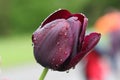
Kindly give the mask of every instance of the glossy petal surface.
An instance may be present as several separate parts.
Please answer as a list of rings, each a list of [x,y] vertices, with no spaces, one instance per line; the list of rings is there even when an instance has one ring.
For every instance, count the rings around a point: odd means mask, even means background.
[[[100,33],[92,33],[86,36],[83,44],[81,52],[82,51],[83,52],[87,52],[94,48],[97,43],[99,42],[101,35]]]
[[[79,38],[78,51],[78,53],[81,49],[83,44],[83,42],[85,36],[86,28],[88,21],[87,17],[86,19],[85,17],[84,20],[81,30]]]
[[[57,69],[59,66],[60,65],[67,59],[70,54],[71,53],[73,40],[72,40],[73,38],[71,37],[73,37],[71,33],[71,29],[70,26],[66,20],[62,19],[60,19],[53,21],[46,25],[42,28],[36,31],[33,35],[33,39],[37,39],[35,40],[33,40],[34,46],[34,51],[35,57],[38,63],[41,63],[43,66],[48,67],[53,69]]]
[[[71,17],[68,19],[67,20],[69,23],[72,30],[73,38],[74,41],[72,50],[71,55],[71,57],[75,56],[77,53],[78,44],[79,40],[79,34],[81,30],[82,26],[81,22],[78,20],[78,17]]]

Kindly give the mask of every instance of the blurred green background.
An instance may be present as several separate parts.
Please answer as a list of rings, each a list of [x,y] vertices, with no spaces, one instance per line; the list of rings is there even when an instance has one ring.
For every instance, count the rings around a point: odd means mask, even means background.
[[[5,67],[28,62],[35,62],[33,55],[32,45],[31,38],[32,33],[36,30],[41,23],[49,14],[58,9],[61,8],[67,9],[74,13],[78,13],[79,12],[83,13],[87,16],[89,20],[89,25],[87,26],[92,26],[97,18],[102,15],[106,12],[113,9],[119,9],[120,7],[119,2],[120,4],[120,1],[118,0],[109,0],[111,1],[105,0],[100,0],[102,1],[96,0],[0,0],[0,55],[2,58],[2,66]]]

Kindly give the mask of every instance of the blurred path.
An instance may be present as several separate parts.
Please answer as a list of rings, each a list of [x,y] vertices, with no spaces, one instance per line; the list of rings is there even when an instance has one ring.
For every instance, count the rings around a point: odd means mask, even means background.
[[[2,69],[2,74],[0,76],[0,80],[38,80],[40,74],[41,74],[43,67],[42,67],[38,64],[34,63],[36,64],[30,63],[32,64],[26,64],[19,66],[14,67],[7,69]],[[49,70],[49,71],[46,78],[44,79],[47,80],[85,80],[82,74],[80,73],[83,73],[82,69],[82,65],[81,67],[79,66],[75,66],[77,67],[73,70],[72,68],[69,72],[69,73],[64,72],[60,72]]]
[[[30,64],[24,64],[19,66],[11,67],[13,68],[9,68],[5,69],[7,68],[2,69],[2,73],[0,73],[0,80],[38,80],[39,77],[43,69],[43,67],[36,63],[32,63]],[[83,64],[81,64],[79,65],[77,65],[75,69],[72,69],[68,72],[70,73],[62,72],[55,71],[49,70],[49,71],[45,79],[46,80],[85,80],[84,77],[84,75],[83,66],[79,66],[81,65]],[[119,74],[110,73],[112,74],[105,79],[106,80],[119,80],[120,78],[115,78],[116,75],[120,76],[119,75]]]

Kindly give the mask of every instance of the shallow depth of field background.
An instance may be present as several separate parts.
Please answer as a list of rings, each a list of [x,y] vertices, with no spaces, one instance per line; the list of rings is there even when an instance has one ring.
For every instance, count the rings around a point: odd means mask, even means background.
[[[91,28],[98,17],[102,15],[108,11],[114,9],[120,9],[120,4],[119,6],[120,1],[118,0],[109,0],[111,1],[105,0],[100,1],[96,0],[51,0],[0,0],[0,80],[37,80],[39,76],[39,75],[42,71],[41,72],[42,68],[39,64],[38,65],[34,59],[31,38],[32,33],[36,30],[43,20],[51,13],[56,10],[60,8],[67,9],[72,12],[75,13],[84,13],[88,18],[89,19],[88,30]],[[81,79],[75,77],[79,75],[78,74],[79,72],[77,70],[77,75],[71,74],[74,76],[71,78],[69,78],[70,75],[65,73],[65,77],[59,78],[65,80],[66,78],[69,80],[84,80],[82,73],[81,75],[82,69],[84,67],[80,67],[80,73]],[[48,72],[48,77],[45,79],[48,80],[57,79],[57,77],[61,77],[59,76],[55,76],[55,73],[52,71],[50,75]],[[56,75],[60,75],[62,76],[63,73],[57,73]],[[75,73],[76,72],[72,70],[71,72]],[[53,76],[52,74],[53,72]]]

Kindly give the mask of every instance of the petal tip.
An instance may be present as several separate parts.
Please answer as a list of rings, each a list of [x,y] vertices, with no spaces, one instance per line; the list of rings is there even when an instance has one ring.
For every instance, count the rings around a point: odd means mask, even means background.
[[[56,10],[52,13],[41,23],[41,27],[42,27],[46,24],[54,20],[59,19],[63,19],[61,18],[66,19],[69,17],[70,17],[71,14],[68,10],[59,8],[60,9]]]

